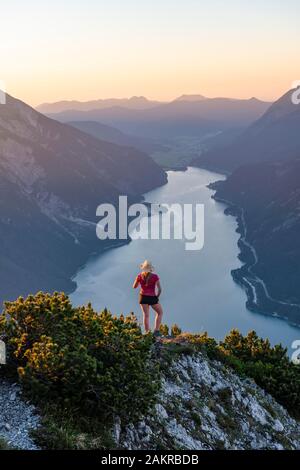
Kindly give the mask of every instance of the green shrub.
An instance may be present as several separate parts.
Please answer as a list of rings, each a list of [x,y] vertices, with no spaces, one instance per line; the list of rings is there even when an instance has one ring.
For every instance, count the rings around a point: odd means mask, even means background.
[[[31,431],[31,436],[42,449],[53,450],[98,450],[113,449],[117,447],[112,435],[110,422],[104,422],[98,419],[97,416],[90,417],[80,414],[80,410],[75,408],[64,408],[55,404],[45,405],[41,425],[36,429]]]
[[[98,314],[92,309],[91,305],[75,308],[71,305],[69,297],[62,293],[49,294],[39,293],[26,299],[20,298],[14,302],[7,302],[0,320],[0,334],[4,334],[7,344],[10,364],[17,367],[20,378],[28,391],[36,398],[42,401],[45,397],[51,398],[65,406],[77,406],[92,413],[96,412],[105,417],[117,414],[125,418],[133,417],[146,411],[152,404],[159,386],[158,371],[156,367],[151,361],[150,353],[153,342],[153,335],[143,335],[134,315],[116,317],[106,310]]]
[[[163,336],[168,336],[169,334],[169,328],[167,324],[161,324],[160,327],[160,331]]]
[[[287,349],[279,345],[271,346],[269,340],[260,338],[257,335],[254,331],[249,332],[245,337],[237,330],[232,330],[220,344],[219,349],[223,356],[222,360],[243,375],[253,378],[257,384],[263,388],[294,415],[300,417],[300,366],[291,362],[287,354]]]
[[[207,332],[203,332],[205,333],[195,334],[186,334],[184,335],[189,341],[191,343],[198,349],[202,350],[204,349],[208,356],[212,359],[219,359],[220,355],[220,352],[218,348],[218,344],[216,340],[210,337],[209,337]]]
[[[175,324],[171,326],[171,335],[173,336],[177,336],[181,334],[182,332],[182,331],[177,324]]]
[[[258,337],[255,331],[251,331],[244,337],[237,329],[233,329],[220,344],[221,349],[226,353],[232,354],[236,357],[246,362],[253,361],[264,361],[275,365],[282,361],[289,362],[287,354],[287,349],[279,345],[271,347],[269,339],[263,339]]]

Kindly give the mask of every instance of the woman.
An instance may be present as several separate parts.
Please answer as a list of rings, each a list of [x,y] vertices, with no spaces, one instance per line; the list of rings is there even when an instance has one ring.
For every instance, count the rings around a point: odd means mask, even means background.
[[[161,324],[163,313],[162,307],[159,302],[159,297],[162,291],[158,275],[153,273],[154,269],[150,261],[145,260],[140,266],[141,272],[136,278],[133,285],[134,290],[140,285],[140,294],[139,301],[143,314],[144,327],[146,333],[150,331],[149,320],[149,311],[151,306],[156,313],[154,336],[160,336],[160,332],[159,329]]]

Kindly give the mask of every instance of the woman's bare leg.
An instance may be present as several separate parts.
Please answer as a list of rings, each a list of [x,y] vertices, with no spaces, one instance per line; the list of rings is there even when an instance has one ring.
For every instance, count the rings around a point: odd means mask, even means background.
[[[144,328],[146,333],[150,331],[149,318],[149,305],[143,304],[140,305],[143,313],[143,318]]]
[[[156,313],[155,322],[155,331],[159,331],[159,330],[161,323],[163,314],[163,310],[161,305],[162,304],[158,303],[154,305],[152,305],[152,307]]]

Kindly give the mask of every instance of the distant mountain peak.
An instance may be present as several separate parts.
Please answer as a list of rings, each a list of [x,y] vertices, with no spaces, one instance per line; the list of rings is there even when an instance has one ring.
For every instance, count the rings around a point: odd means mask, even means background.
[[[207,99],[205,96],[198,94],[184,94],[175,99],[175,101],[190,101],[188,102],[201,101]]]
[[[147,102],[149,101],[148,98],[147,98],[144,96],[133,96],[129,98],[128,101],[132,101]]]
[[[115,107],[133,109],[148,109],[156,106],[163,103],[157,101],[153,101],[143,96],[133,96],[129,98],[120,98],[98,99],[87,101],[64,100],[52,103],[44,103],[36,107],[37,110],[45,114],[53,113],[62,112],[69,110],[75,110],[88,111],[96,109],[102,109]]]

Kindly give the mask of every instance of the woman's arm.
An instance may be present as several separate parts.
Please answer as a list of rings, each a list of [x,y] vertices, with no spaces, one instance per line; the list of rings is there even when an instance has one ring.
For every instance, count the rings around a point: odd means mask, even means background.
[[[138,287],[139,283],[139,281],[138,276],[137,276],[133,284],[133,288],[136,289]]]
[[[157,293],[158,298],[161,294],[162,290],[161,285],[159,279],[156,283]]]

